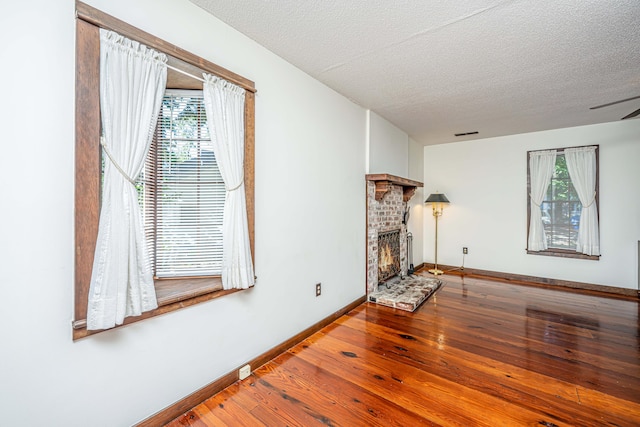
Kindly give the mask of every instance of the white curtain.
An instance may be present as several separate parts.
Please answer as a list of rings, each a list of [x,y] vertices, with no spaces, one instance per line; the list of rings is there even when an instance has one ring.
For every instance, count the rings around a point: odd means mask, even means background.
[[[100,101],[103,133],[104,175],[100,220],[88,301],[87,329],[105,329],[121,324],[126,316],[138,315],[157,307],[152,273],[147,254],[135,181],[143,168],[152,138],[166,83],[166,56],[113,32],[100,29]]]
[[[223,252],[222,281],[224,289],[245,289],[254,285],[255,281],[249,239],[244,178],[244,114],[245,90],[225,80],[213,75],[203,74],[205,82],[203,86],[203,91],[208,124],[215,155],[226,189],[226,195],[223,222]]]
[[[596,165],[595,146],[590,147],[568,148],[564,150],[567,167],[571,180],[580,200],[582,207],[578,232],[576,251],[588,255],[600,255],[598,218],[596,200]]]
[[[528,242],[527,250],[536,251],[546,250],[548,247],[541,214],[541,205],[554,172],[556,155],[556,150],[549,150],[547,151],[537,151],[529,153],[530,191],[530,220]]]

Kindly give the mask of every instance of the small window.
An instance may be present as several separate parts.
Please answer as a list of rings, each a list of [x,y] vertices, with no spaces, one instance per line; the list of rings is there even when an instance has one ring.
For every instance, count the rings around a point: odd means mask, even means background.
[[[598,218],[599,193],[598,146],[597,146],[528,152],[527,174],[528,186],[527,253],[532,254],[599,260],[599,241]],[[569,151],[590,152],[592,158],[579,160],[580,165],[574,166],[574,177],[572,177],[565,153]],[[582,238],[580,230],[584,205],[591,210],[588,215],[587,224],[583,225]],[[539,211],[542,228],[537,230],[532,221],[539,221],[535,211]],[[591,172],[585,175],[581,167],[583,163]],[[577,185],[581,186],[583,201],[574,181],[579,180]],[[536,158],[546,157],[547,160],[532,160]],[[578,166],[581,168],[579,174],[575,170]],[[531,236],[539,236],[537,240]]]
[[[220,275],[221,247],[220,228],[225,191],[210,144],[201,91],[202,84],[180,72],[168,71],[167,88],[159,122],[142,177],[136,184],[144,216],[146,237],[155,278],[154,283],[159,307],[140,316],[125,318],[125,324],[148,318],[232,293],[238,290],[223,290]],[[75,276],[73,340],[99,332],[86,330],[87,303],[100,214],[101,162],[100,136],[101,132],[99,83],[100,67],[99,28],[106,28],[167,54],[170,63],[195,77],[204,72],[219,76],[245,89],[244,133],[245,137],[244,176],[247,215],[251,252],[254,253],[254,207],[255,84],[247,79],[80,2],[76,2],[76,39],[75,208]]]

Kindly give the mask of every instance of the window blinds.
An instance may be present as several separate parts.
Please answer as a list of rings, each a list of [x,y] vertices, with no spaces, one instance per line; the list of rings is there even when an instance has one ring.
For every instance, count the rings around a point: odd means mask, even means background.
[[[203,100],[202,91],[181,91],[167,90],[164,98],[155,133],[141,182],[141,202],[144,213],[145,230],[150,257],[156,278],[194,277],[220,275],[222,263],[222,226],[225,197],[225,187],[217,165],[208,130]]]

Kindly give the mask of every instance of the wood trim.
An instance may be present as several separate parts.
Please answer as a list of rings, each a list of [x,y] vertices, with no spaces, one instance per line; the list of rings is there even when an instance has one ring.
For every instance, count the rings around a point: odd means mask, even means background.
[[[550,256],[564,258],[584,259],[589,260],[593,260],[597,261],[600,259],[600,255],[588,255],[577,252],[571,250],[551,248],[551,249],[544,250],[538,251],[526,250],[526,253],[532,255]]]
[[[165,424],[173,420],[222,390],[239,380],[238,371],[241,367],[248,363],[251,367],[252,371],[265,364],[329,324],[360,305],[366,301],[366,296],[362,296],[348,305],[332,314],[280,344],[237,368],[205,386],[137,424],[138,427],[152,427]]]
[[[76,14],[77,18],[102,28],[117,32],[167,54],[178,58],[209,73],[212,73],[236,84],[251,92],[256,92],[255,86],[254,82],[200,57],[139,29],[116,18],[90,6],[80,1],[76,1]]]
[[[100,128],[99,83],[99,55],[100,49],[98,28],[83,21],[76,20],[76,68],[75,139],[75,235],[75,301],[87,301],[91,277],[98,230],[100,203]],[[74,305],[74,319],[84,319],[86,315],[86,303]]]
[[[423,187],[423,183],[416,181],[388,174],[367,174],[365,177],[367,181],[373,181],[375,184],[375,200],[378,201],[382,200],[385,194],[392,189],[393,185],[403,186],[403,201],[407,202],[411,199],[415,192],[417,187]]]
[[[394,184],[388,181],[375,181],[375,200],[378,201],[382,200],[387,193],[392,190]]]
[[[621,297],[625,298],[630,297],[636,298],[640,297],[638,290],[625,288],[571,281],[501,272],[438,264],[439,269],[443,270],[445,274],[459,275],[465,277],[470,277],[487,278],[521,285],[534,286],[567,290],[572,290],[577,292],[609,297]],[[425,268],[432,268],[433,264],[424,264]]]
[[[245,187],[246,209],[248,221],[248,229],[253,266],[255,266],[255,93],[250,91],[246,91],[245,96],[245,140],[244,163],[244,181]]]
[[[216,277],[202,278],[180,279],[154,280],[154,282],[158,305],[161,306],[168,305],[180,301],[209,293],[223,291],[223,287],[221,277]]]
[[[160,306],[156,309],[148,312],[143,313],[139,316],[134,316],[126,317],[122,325],[118,325],[113,328],[102,330],[86,330],[86,319],[79,320],[73,322],[73,339],[75,340],[99,333],[109,330],[115,329],[133,323],[184,308],[207,301],[238,292],[246,292],[246,289],[231,289],[212,292],[182,300],[177,301],[164,305]]]
[[[155,280],[155,289],[157,301],[159,307],[170,305],[174,303],[202,296],[206,294],[223,291],[223,285],[220,277],[210,277],[208,278],[174,279]],[[86,320],[82,315],[73,322],[73,329],[79,329],[86,328]],[[211,296],[212,299],[221,295]]]
[[[387,181],[397,185],[406,186],[423,187],[423,183],[421,182],[388,174],[366,174],[366,180],[375,182],[380,181]]]

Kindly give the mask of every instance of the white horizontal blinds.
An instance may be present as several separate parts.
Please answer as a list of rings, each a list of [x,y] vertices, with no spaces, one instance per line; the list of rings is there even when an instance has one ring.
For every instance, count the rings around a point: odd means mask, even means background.
[[[154,264],[155,277],[161,278],[220,275],[222,263],[222,226],[225,197],[225,187],[216,162],[209,135],[203,101],[202,91],[168,91],[165,95],[153,145],[149,155],[145,171],[145,228],[150,246],[151,260]]]

